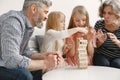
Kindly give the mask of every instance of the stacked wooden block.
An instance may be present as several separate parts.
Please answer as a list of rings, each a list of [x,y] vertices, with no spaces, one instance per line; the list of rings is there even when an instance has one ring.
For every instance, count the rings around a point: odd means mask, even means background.
[[[87,44],[87,40],[85,40],[82,38],[78,38],[77,40],[78,46],[77,50],[78,48],[78,68],[82,69],[86,69],[88,66],[88,61],[87,48],[86,50]]]

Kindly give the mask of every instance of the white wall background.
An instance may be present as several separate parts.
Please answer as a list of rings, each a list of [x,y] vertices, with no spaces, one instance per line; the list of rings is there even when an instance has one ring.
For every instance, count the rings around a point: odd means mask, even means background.
[[[53,4],[51,8],[50,7],[50,11],[56,11],[54,10],[61,11],[66,15],[66,26],[68,25],[70,16],[71,16],[72,9],[76,6],[79,5],[84,5],[88,11],[90,18],[90,22],[91,26],[94,26],[95,21],[98,19],[98,8],[100,4],[100,0],[52,0],[53,2]],[[21,10],[23,5],[24,0],[0,0],[0,15],[10,10]],[[39,35],[40,34],[44,34],[44,28],[40,29]]]
[[[0,15],[10,10],[21,10],[23,5],[24,0],[0,0]]]
[[[78,5],[82,5],[85,6],[90,16],[90,22],[92,26],[93,26],[95,22],[98,17],[98,9],[100,4],[100,0],[53,0],[53,5],[50,9],[52,10],[50,11],[54,10],[58,10],[59,12],[59,10],[63,12],[66,16],[66,25],[68,25],[70,16],[71,16],[72,9],[76,6]]]

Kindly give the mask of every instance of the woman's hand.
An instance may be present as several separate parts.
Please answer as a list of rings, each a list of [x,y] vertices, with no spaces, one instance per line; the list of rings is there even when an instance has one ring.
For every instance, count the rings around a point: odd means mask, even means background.
[[[103,33],[101,29],[99,29],[96,34],[97,39],[96,44],[97,42],[97,47],[101,46],[103,44],[107,37],[107,35]]]
[[[113,33],[107,33],[107,34],[114,43],[120,47],[120,42],[117,38]]]

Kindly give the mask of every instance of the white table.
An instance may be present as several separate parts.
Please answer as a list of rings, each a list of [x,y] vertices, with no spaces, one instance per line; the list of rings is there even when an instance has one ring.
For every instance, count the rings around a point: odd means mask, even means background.
[[[44,74],[42,78],[44,80],[120,80],[120,69],[107,67],[94,66],[90,66],[86,69],[82,70],[75,67],[70,67],[58,68],[50,71]]]

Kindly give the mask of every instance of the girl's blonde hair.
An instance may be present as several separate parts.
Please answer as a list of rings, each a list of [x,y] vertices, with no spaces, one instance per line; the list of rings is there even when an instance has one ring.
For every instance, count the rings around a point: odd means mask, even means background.
[[[55,11],[51,12],[48,16],[48,18],[46,24],[46,30],[47,32],[50,28],[51,29],[59,31],[60,29],[60,22],[61,18],[64,19],[65,19],[65,16],[62,12],[58,11]]]
[[[73,28],[75,27],[74,22],[73,20],[75,19],[73,19],[77,12],[78,13],[82,15],[85,15],[87,19],[86,20],[86,25],[85,26],[89,27],[90,26],[89,23],[89,16],[87,11],[85,7],[80,5],[78,6],[77,6],[73,9],[70,20],[68,27],[68,29]]]
[[[63,13],[59,11],[55,11],[51,12],[48,16],[48,18],[46,24],[46,30],[47,32],[50,28],[51,29],[55,30],[60,31],[60,26],[61,28],[60,23],[61,19],[64,19],[65,21],[65,17],[64,13]],[[58,51],[59,44],[57,39],[55,42],[55,49],[53,50]],[[45,46],[44,43],[43,46]],[[54,44],[53,43],[53,45],[54,45]]]

